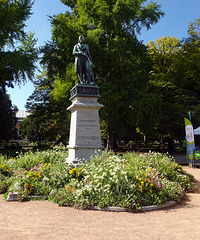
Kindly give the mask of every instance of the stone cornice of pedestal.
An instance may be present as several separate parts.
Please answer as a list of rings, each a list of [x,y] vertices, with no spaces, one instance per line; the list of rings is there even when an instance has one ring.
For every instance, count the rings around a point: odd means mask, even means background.
[[[80,84],[80,83],[76,85],[70,90],[70,100],[74,100],[72,99],[78,96],[85,97],[91,97],[98,98],[100,97],[99,92],[99,87],[97,85],[87,84]]]
[[[74,109],[81,108],[85,108],[90,109],[88,108],[95,109],[99,109],[103,107],[103,105],[97,102],[97,100],[98,98],[91,96],[92,97],[84,96],[86,97],[79,96],[77,96],[73,98],[72,103],[67,109],[68,110],[73,111]]]

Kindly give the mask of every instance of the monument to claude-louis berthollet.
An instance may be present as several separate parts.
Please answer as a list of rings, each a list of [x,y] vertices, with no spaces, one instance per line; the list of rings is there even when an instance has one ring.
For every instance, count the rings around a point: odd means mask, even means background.
[[[85,43],[84,36],[80,36],[78,42],[79,43],[74,46],[73,53],[75,57],[75,70],[78,75],[79,83],[70,90],[70,99],[72,103],[68,108],[71,113],[71,117],[70,132],[68,150],[69,148],[69,153],[68,157],[66,161],[69,164],[78,164],[82,161],[90,161],[91,157],[97,154],[101,154],[102,149],[101,140],[99,121],[99,109],[104,106],[100,104],[97,101],[100,96],[98,87],[94,82],[94,76],[92,68],[93,66],[92,59],[89,51],[89,47]]]

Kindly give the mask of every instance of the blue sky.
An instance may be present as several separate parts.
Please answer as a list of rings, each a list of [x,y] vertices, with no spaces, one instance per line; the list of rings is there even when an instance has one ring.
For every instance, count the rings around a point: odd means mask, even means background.
[[[200,0],[156,0],[162,7],[162,11],[165,11],[165,16],[155,25],[153,25],[151,29],[147,31],[143,29],[140,36],[138,38],[146,43],[152,40],[154,41],[164,36],[176,37],[181,39],[188,36],[187,34],[187,30],[189,23],[195,21],[196,18],[200,18]],[[38,46],[41,46],[51,38],[51,28],[48,16],[56,15],[67,10],[67,7],[60,2],[60,0],[36,0],[32,10],[33,14],[30,19],[26,23],[27,26],[26,31],[34,31],[36,36],[38,39]],[[27,99],[33,92],[34,88],[32,83],[29,82],[23,86],[19,87],[17,86],[13,89],[8,89],[13,105],[14,104],[21,110],[25,109],[25,104]]]

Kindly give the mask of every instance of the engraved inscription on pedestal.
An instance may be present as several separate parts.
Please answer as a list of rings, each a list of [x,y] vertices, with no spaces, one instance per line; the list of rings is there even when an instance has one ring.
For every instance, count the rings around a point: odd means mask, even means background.
[[[98,119],[79,119],[77,125],[78,130],[77,133],[77,144],[83,145],[96,146],[101,145],[101,138],[100,133],[99,122],[96,120]]]

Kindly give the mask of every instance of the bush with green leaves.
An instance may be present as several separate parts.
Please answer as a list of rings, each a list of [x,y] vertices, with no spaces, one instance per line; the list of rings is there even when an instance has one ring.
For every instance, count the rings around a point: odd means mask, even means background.
[[[19,192],[20,200],[27,199],[27,196],[34,195],[48,195],[52,189],[56,189],[64,186],[69,180],[70,176],[68,168],[65,163],[65,160],[67,156],[67,151],[53,150],[46,151],[38,151],[34,153],[30,152],[23,154],[19,154],[16,158],[8,159],[3,159],[2,155],[0,158],[0,193],[11,192]]]
[[[64,188],[60,189],[56,192],[55,191],[50,194],[50,198],[62,206],[74,206],[80,208],[87,208],[93,206],[105,207],[110,206],[117,206],[129,209],[139,209],[143,206],[150,205],[160,205],[172,200],[178,201],[182,199],[186,191],[190,190],[192,186],[192,177],[185,172],[180,165],[176,164],[173,160],[166,156],[158,153],[140,154],[129,153],[122,156],[109,156],[106,154],[92,159],[90,163],[84,165],[79,168],[74,168],[74,171],[70,170],[72,177],[68,185]],[[81,180],[77,178],[77,173],[75,176],[73,171],[77,172],[80,171],[84,172],[84,176]]]
[[[139,209],[143,206],[163,204],[171,200],[179,201],[183,198],[184,194],[192,188],[192,176],[186,173],[180,165],[176,164],[172,158],[158,153],[141,154],[131,153],[124,154],[123,156],[111,155],[104,153],[100,156],[97,156],[90,161],[79,166],[70,166],[65,163],[67,156],[67,151],[59,150],[49,150],[35,153],[30,152],[23,154],[19,154],[16,158],[6,159],[0,156],[0,193],[11,192],[18,192],[19,201],[27,200],[33,195],[40,196],[46,195],[48,199],[59,204],[61,206],[72,206],[85,209],[95,205],[101,208],[109,206],[116,206],[125,208],[130,210],[135,209]]]

